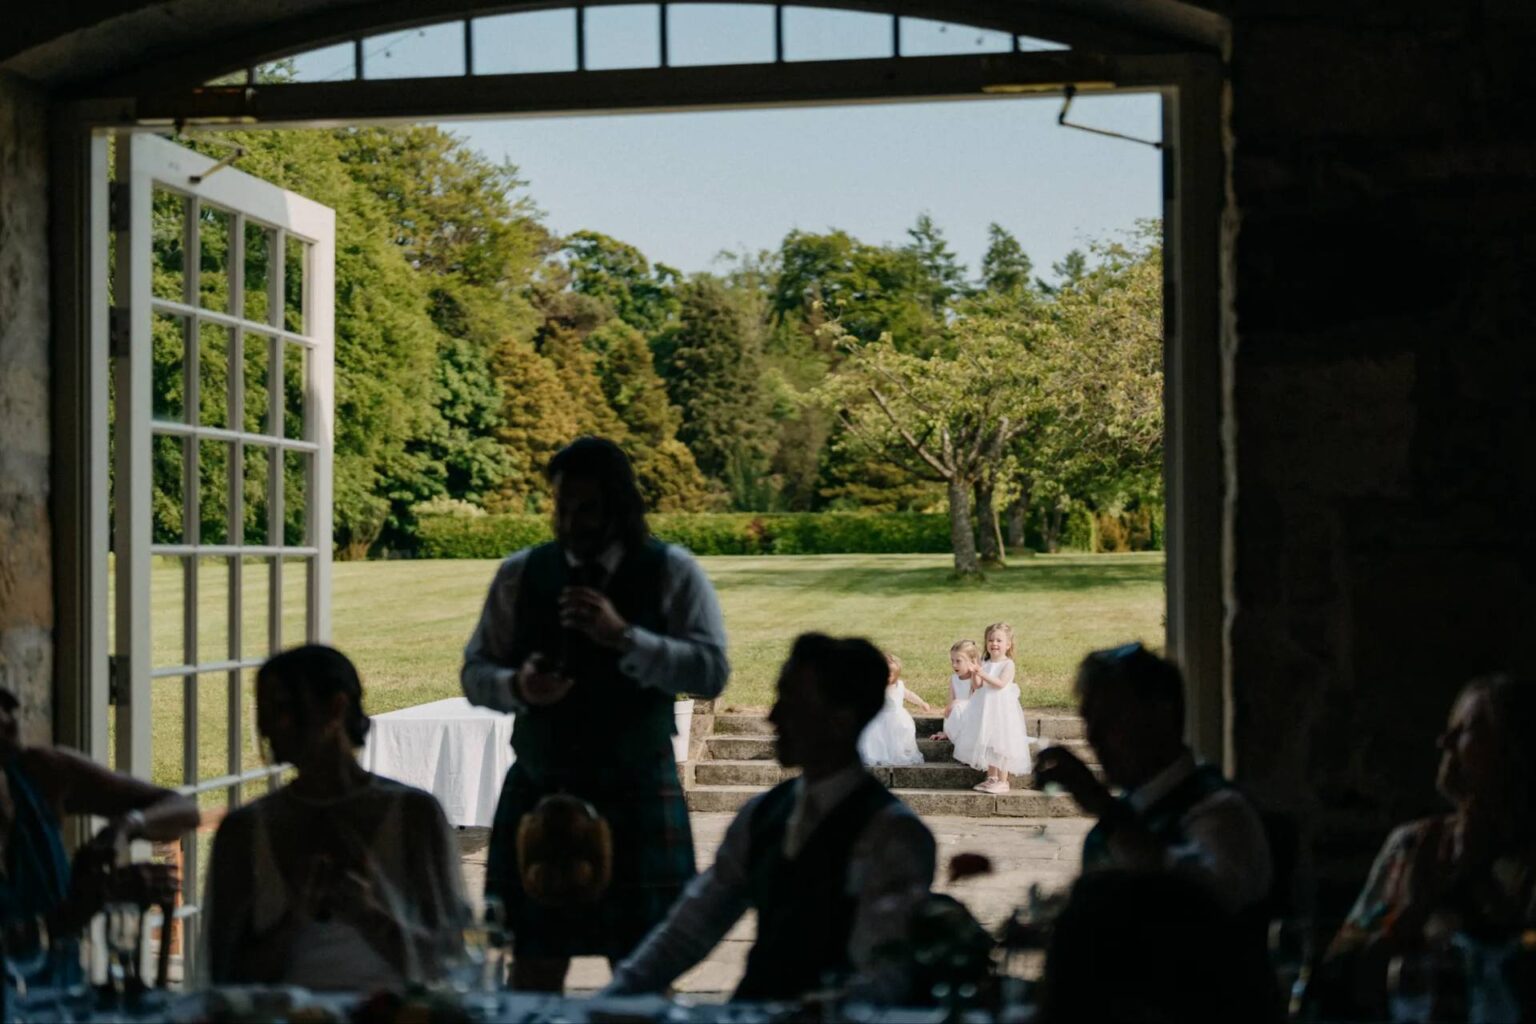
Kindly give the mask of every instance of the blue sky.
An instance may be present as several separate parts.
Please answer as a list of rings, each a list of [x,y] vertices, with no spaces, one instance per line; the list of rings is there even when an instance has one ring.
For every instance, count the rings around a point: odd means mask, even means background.
[[[868,242],[900,242],[919,213],[930,213],[974,274],[985,244],[988,223],[995,220],[1016,234],[1042,273],[1070,249],[1118,233],[1161,211],[1161,158],[1156,149],[1058,127],[1059,99],[1003,98],[961,102],[460,122],[446,125],[491,158],[516,163],[549,227],[562,233],[589,227],[637,245],[649,257],[689,271],[711,269],[720,250],[773,248],[788,231],[842,228]],[[668,36],[672,64],[771,60],[771,14],[766,7],[702,4],[671,7]],[[477,72],[558,71],[574,68],[574,15],[566,10],[478,19],[473,26]],[[790,60],[889,55],[891,31],[888,17],[790,8],[785,23],[786,55]],[[365,72],[369,78],[463,73],[463,29],[455,25],[378,37],[365,43]],[[654,5],[588,10],[588,67],[656,66],[659,31]],[[1160,100],[1154,95],[1081,96],[1072,107],[1075,120],[1145,138],[1160,136]],[[903,52],[912,55],[992,51],[1010,48],[1013,40],[999,33],[903,18]],[[352,77],[350,48],[319,50],[296,61],[301,80]],[[1023,39],[1023,48],[1050,48],[1051,44]]]

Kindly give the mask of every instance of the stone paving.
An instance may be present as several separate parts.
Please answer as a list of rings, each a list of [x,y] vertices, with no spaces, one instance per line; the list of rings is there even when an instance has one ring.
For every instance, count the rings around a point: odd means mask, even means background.
[[[1082,818],[986,818],[924,815],[938,842],[940,874],[936,888],[960,898],[989,930],[1000,924],[1023,898],[1032,882],[1052,891],[1068,886],[1077,877],[1082,840],[1092,822]],[[740,977],[755,931],[750,911],[706,960],[678,980],[677,991],[705,997],[731,991]],[[477,902],[483,889],[488,829],[463,829],[459,834],[466,884]],[[733,815],[726,813],[695,813],[691,817],[699,865],[710,864]],[[945,876],[949,859],[962,851],[986,854],[995,866],[993,874],[950,885]],[[600,958],[579,958],[573,965],[569,981],[570,991],[586,991],[601,987],[609,978],[609,966]]]

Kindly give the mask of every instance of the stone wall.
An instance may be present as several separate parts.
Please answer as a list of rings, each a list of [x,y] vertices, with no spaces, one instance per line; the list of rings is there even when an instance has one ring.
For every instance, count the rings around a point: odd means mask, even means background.
[[[53,607],[49,510],[49,456],[48,263],[45,106],[40,96],[15,80],[0,76],[0,684],[20,696],[24,709],[23,736],[30,741],[51,739]]]
[[[1524,68],[1536,42],[1536,17],[1528,5],[1237,0],[1225,12],[1233,18],[1229,98],[1230,191],[1235,201],[1227,243],[1232,305],[1226,361],[1230,562],[1228,643],[1233,745],[1239,776],[1262,799],[1303,814],[1326,909],[1348,897],[1390,824],[1434,810],[1435,737],[1461,681],[1494,666],[1532,667],[1536,636],[1536,315],[1536,130]]]

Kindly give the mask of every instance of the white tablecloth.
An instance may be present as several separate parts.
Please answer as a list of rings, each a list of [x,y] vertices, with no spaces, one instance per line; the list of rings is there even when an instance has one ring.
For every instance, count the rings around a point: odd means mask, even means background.
[[[439,800],[451,825],[491,827],[503,780],[514,759],[510,743],[514,716],[474,706],[460,696],[373,716],[373,723],[360,759],[366,770],[430,791]]]

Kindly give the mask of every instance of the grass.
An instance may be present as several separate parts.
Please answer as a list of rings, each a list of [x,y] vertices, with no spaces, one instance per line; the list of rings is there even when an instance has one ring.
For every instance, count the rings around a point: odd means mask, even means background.
[[[701,559],[720,596],[730,642],[731,678],[724,701],[740,708],[771,704],[774,680],[792,637],[807,630],[864,635],[903,658],[909,685],[932,703],[944,701],[950,643],[964,636],[981,642],[984,626],[999,619],[1013,623],[1019,641],[1016,656],[1026,706],[1067,706],[1072,669],[1085,651],[1137,638],[1160,644],[1163,636],[1163,560],[1160,554],[1039,556],[1019,559],[976,584],[957,582],[943,555],[882,555],[715,557]],[[363,675],[370,714],[458,695],[461,651],[480,610],[496,561],[444,560],[337,563],[333,569],[333,641],[355,659]],[[198,776],[207,779],[227,772],[229,688],[226,673],[200,677]],[[165,784],[182,782],[182,682],[178,677],[154,682],[154,776]],[[155,665],[182,664],[183,573],[169,563],[155,567],[152,623]],[[208,559],[199,574],[200,654],[205,661],[222,658],[227,648],[228,577],[223,559]],[[254,563],[244,567],[244,650],[257,657],[268,633],[268,576],[265,567]],[[302,637],[302,573],[296,564],[284,571],[284,642]],[[248,726],[254,722],[250,674],[241,684],[241,704]],[[240,759],[248,768],[261,762],[249,739]]]

